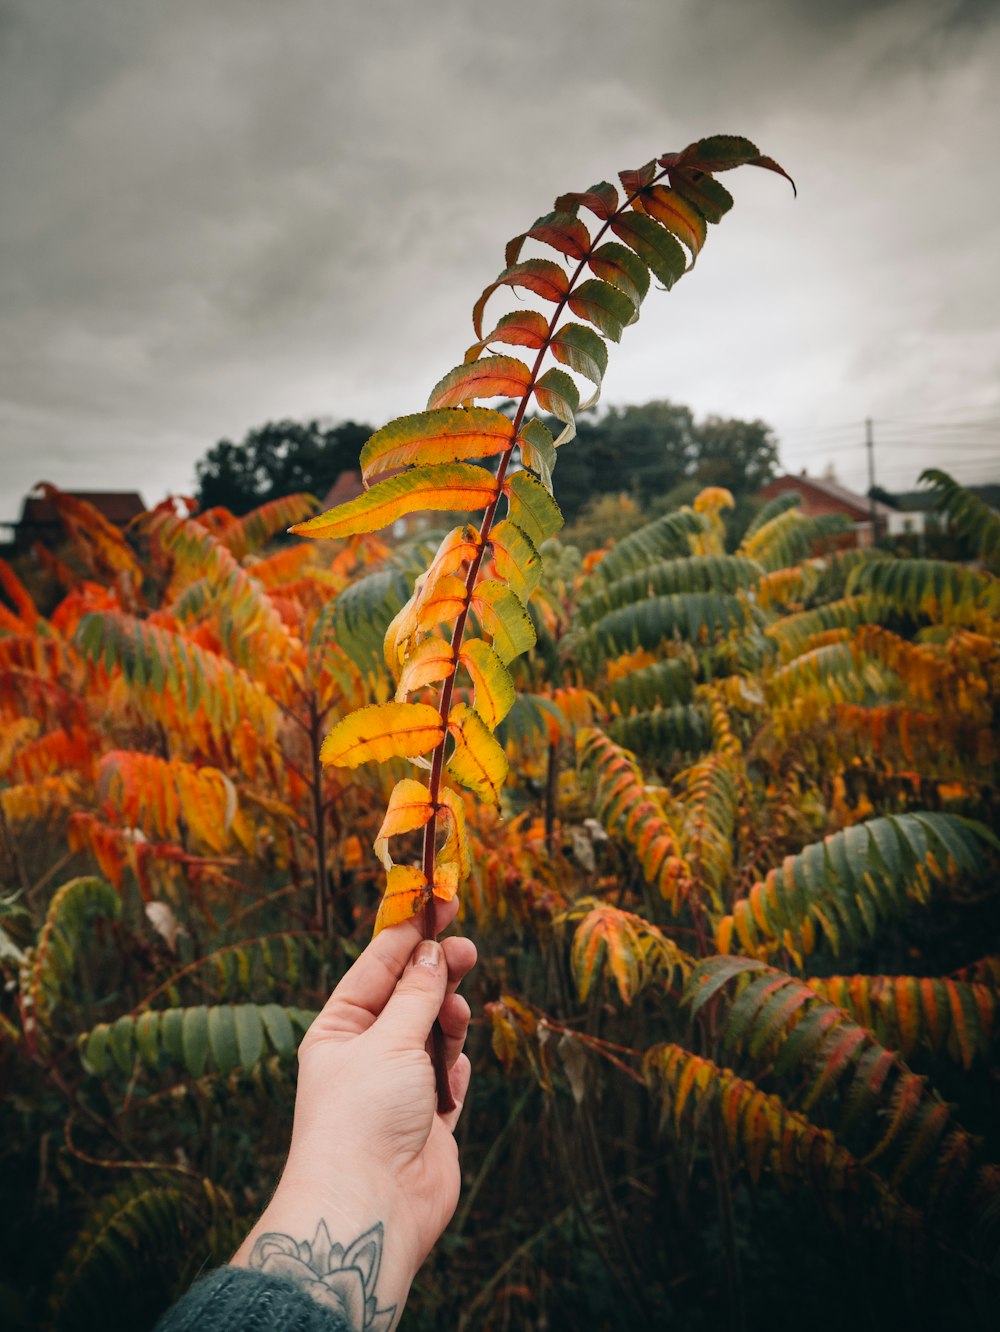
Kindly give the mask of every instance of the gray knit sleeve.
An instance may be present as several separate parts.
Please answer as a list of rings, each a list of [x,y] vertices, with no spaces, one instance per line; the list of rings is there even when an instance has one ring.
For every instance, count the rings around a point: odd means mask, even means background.
[[[244,1268],[221,1267],[198,1280],[162,1318],[154,1332],[351,1332],[346,1322],[336,1313],[320,1305],[291,1281]]]

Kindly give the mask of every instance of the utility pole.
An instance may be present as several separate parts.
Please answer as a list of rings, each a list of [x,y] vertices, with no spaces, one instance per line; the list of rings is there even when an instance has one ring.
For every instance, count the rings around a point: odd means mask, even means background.
[[[865,423],[866,437],[865,441],[868,459],[869,503],[871,535],[871,545],[873,549],[877,544],[877,530],[876,501],[873,492],[875,484],[874,449],[873,423],[871,418],[866,418]]]

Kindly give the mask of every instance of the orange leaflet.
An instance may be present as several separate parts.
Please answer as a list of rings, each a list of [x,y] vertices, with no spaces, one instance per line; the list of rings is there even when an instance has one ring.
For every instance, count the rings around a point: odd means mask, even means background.
[[[482,337],[482,317],[485,306],[491,295],[502,285],[524,288],[556,304],[564,297],[569,287],[568,277],[562,265],[549,260],[533,259],[509,266],[493,283],[486,287],[476,303],[473,312],[473,324],[477,337]]]
[[[452,575],[437,579],[428,596],[422,599],[417,611],[417,623],[419,628],[428,628],[444,622],[450,622],[464,609],[467,599],[465,582],[462,578]]]
[[[428,401],[428,410],[456,407],[469,400],[477,398],[506,397],[520,398],[526,392],[531,380],[530,370],[525,363],[514,357],[496,355],[486,357],[457,367],[442,378],[432,391]],[[468,508],[468,505],[451,505],[452,508]]]
[[[549,323],[540,312],[530,309],[523,309],[506,314],[499,319],[493,331],[471,347],[465,357],[466,362],[475,360],[487,345],[498,342],[508,345],[520,345],[536,349],[544,346],[549,334]]]
[[[449,821],[449,829],[444,844],[438,853],[438,859],[442,864],[457,860],[462,878],[467,876],[471,869],[471,853],[467,833],[465,805],[461,796],[450,788],[442,786],[439,792],[439,810]]]
[[[353,767],[368,761],[381,761],[394,757],[415,757],[433,750],[443,739],[444,729],[440,715],[433,706],[417,703],[392,702],[364,707],[348,715],[335,725],[323,742],[320,757],[325,765]]]
[[[397,701],[404,701],[407,694],[421,687],[442,681],[454,673],[455,665],[454,656],[450,644],[440,637],[432,636],[421,642],[406,659],[400,678],[396,694]]]
[[[397,418],[371,436],[362,449],[360,457],[363,479],[367,482],[401,467],[453,462],[492,456],[505,452],[512,445],[513,427],[509,418],[491,409],[481,407],[464,410],[450,407]]]
[[[389,838],[419,829],[432,818],[433,810],[429,789],[422,782],[407,778],[398,782],[392,792],[383,821],[373,845],[375,853],[385,869],[391,870],[393,862],[388,850]]]
[[[607,182],[600,182],[584,192],[573,192],[565,194],[556,199],[555,204],[556,209],[562,211],[570,211],[582,206],[587,208],[602,220],[608,220],[619,206],[619,198],[615,187]]]
[[[492,474],[483,468],[465,464],[443,464],[415,468],[379,482],[364,494],[317,517],[291,527],[289,531],[295,534],[317,538],[337,538],[380,529],[408,514],[423,510],[475,510],[487,507],[496,496],[496,481]]]
[[[459,866],[453,862],[435,866],[433,889],[429,889],[425,875],[416,867],[405,865],[394,865],[388,872],[386,889],[376,917],[373,934],[377,934],[384,928],[400,923],[418,914],[426,904],[432,890],[434,896],[447,902],[456,896],[458,888]]]
[[[416,867],[405,865],[394,865],[388,872],[386,890],[377,912],[373,933],[377,935],[382,929],[402,922],[415,916],[425,905],[430,894],[425,875]]]
[[[410,652],[411,641],[421,623],[422,608],[431,601],[441,577],[455,573],[467,560],[474,558],[479,549],[479,535],[473,527],[466,525],[454,529],[445,536],[428,570],[417,579],[413,595],[392,620],[386,632],[384,643],[385,660],[393,674],[398,676],[400,669]]]

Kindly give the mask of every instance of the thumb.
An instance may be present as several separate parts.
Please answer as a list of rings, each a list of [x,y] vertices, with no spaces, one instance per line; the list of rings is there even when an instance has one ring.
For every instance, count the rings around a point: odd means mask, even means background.
[[[425,939],[418,943],[394,991],[376,1022],[375,1027],[397,1047],[423,1048],[445,997],[448,974],[442,947],[436,940]]]

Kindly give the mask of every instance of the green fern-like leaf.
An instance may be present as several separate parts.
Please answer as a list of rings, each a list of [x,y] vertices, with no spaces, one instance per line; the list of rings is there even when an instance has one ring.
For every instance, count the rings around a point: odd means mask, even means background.
[[[92,613],[82,619],[75,639],[84,656],[107,667],[117,666],[132,694],[154,717],[170,725],[177,709],[190,715],[200,715],[215,734],[221,736],[245,719],[261,728],[265,736],[272,740],[277,731],[279,713],[273,700],[239,666],[186,640],[181,634],[116,613]]]
[[[735,935],[746,952],[769,952],[783,945],[799,955],[811,954],[821,933],[833,951],[874,935],[880,921],[901,911],[908,900],[927,901],[936,886],[962,876],[972,879],[982,872],[984,844],[999,848],[996,838],[982,825],[952,815],[928,812],[880,817],[845,829],[810,845],[767,873],[720,923],[716,936],[721,951],[728,951]]]
[[[84,941],[87,929],[98,917],[117,919],[121,912],[121,901],[113,887],[103,879],[95,877],[78,877],[62,885],[52,898],[36,946],[25,962],[24,988],[30,1021],[39,1034],[46,1033],[76,964],[77,950]]]
[[[119,1326],[149,1326],[206,1264],[223,1261],[238,1239],[233,1210],[228,1197],[207,1180],[193,1182],[176,1175],[152,1171],[120,1185],[91,1209],[56,1275],[50,1302],[57,1332],[85,1332],[114,1323]]]
[[[994,571],[1000,563],[1000,517],[983,501],[960,485],[947,472],[932,468],[921,472],[920,483],[930,485],[935,509],[945,515],[954,530],[971,541],[979,559]]]
[[[712,748],[714,739],[710,711],[704,705],[691,703],[659,708],[616,719],[608,726],[608,733],[615,742],[655,757],[660,763],[669,763],[680,758],[697,756]]]
[[[880,976],[858,975],[808,979],[809,986],[848,1013],[874,1033],[882,1044],[892,1046],[908,1058],[920,1045],[937,1054],[945,1053],[968,1069],[977,1056],[988,1056],[995,1035],[1000,997],[986,985],[953,980],[907,976]]]
[[[851,530],[851,522],[844,515],[832,514],[809,518],[793,507],[777,514],[745,536],[739,551],[740,555],[757,562],[767,573],[797,564],[812,554],[817,543]]]
[[[124,1015],[112,1023],[102,1023],[80,1036],[80,1054],[86,1070],[99,1077],[110,1076],[116,1071],[130,1077],[137,1058],[153,1072],[165,1064],[179,1066],[192,1077],[200,1078],[208,1066],[225,1076],[237,1068],[250,1069],[269,1053],[290,1059],[315,1015],[302,1009],[271,1004],[240,1004],[147,1010],[137,1015]]]
[[[610,583],[601,583],[592,594],[580,603],[577,612],[580,624],[591,625],[613,611],[651,597],[676,593],[711,593],[732,595],[755,584],[761,575],[761,568],[754,562],[738,556],[693,556],[657,561]]]
[[[702,647],[732,634],[745,632],[755,621],[749,604],[737,595],[702,592],[691,592],[648,597],[605,614],[595,621],[578,641],[576,651],[601,660],[640,648],[654,649],[670,639]]]
[[[708,521],[705,516],[685,507],[646,524],[618,542],[596,567],[595,574],[602,582],[611,583],[658,560],[690,555],[690,539],[708,530]]]
[[[639,710],[647,711],[661,705],[689,704],[693,695],[694,683],[689,662],[684,658],[669,658],[631,672],[612,682],[609,689],[610,696],[623,713]]]
[[[722,1019],[722,1043],[729,1052],[743,1054],[755,1066],[791,1088],[786,1097],[790,1104],[800,1103],[803,1113],[826,1110],[833,1115],[837,1137],[850,1144],[863,1165],[874,1164],[880,1174],[888,1175],[893,1189],[915,1189],[945,1144],[963,1143],[963,1150],[955,1153],[950,1177],[924,1193],[933,1205],[947,1201],[964,1209],[969,1218],[980,1223],[996,1190],[992,1172],[981,1166],[979,1146],[953,1117],[950,1108],[906,1064],[899,1054],[881,1044],[870,1030],[803,981],[748,958],[716,958],[701,962],[691,976],[685,996],[695,1014],[736,980],[738,992]]]
[[[859,565],[851,579],[851,590],[870,593],[899,614],[913,618],[928,616],[938,624],[977,627],[988,624],[1000,615],[1000,580],[986,572],[943,560],[906,558],[876,561]]]

